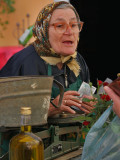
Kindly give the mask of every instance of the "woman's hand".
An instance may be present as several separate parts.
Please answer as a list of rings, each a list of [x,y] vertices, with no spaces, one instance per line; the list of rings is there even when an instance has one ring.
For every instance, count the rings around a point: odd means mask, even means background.
[[[94,107],[92,106],[94,105],[90,103],[92,102],[87,103],[89,102],[82,102],[82,100],[77,98],[76,97],[76,96],[80,96],[80,94],[76,91],[66,91],[64,94],[61,106],[59,108],[55,108],[52,104],[50,104],[49,113],[48,111],[48,116],[52,116],[63,112],[68,112],[73,114],[77,113],[72,109],[69,107],[74,106],[75,106],[79,108],[81,110],[88,114],[88,112],[89,114]],[[58,104],[59,98],[59,94],[52,102],[56,105]],[[91,99],[93,97],[89,96],[85,96],[83,97]]]
[[[96,102],[90,101],[91,102],[86,102],[82,101],[82,108],[79,108],[87,114],[91,113],[92,111],[95,107],[93,106],[97,103]],[[91,96],[85,95],[81,98],[85,98],[92,99],[94,98]]]

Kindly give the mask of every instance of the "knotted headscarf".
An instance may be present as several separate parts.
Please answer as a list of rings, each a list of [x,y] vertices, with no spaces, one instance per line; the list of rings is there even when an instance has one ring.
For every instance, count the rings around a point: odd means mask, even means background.
[[[76,59],[77,54],[76,52],[72,55],[68,56],[64,56],[56,53],[55,52],[52,48],[49,41],[48,35],[49,23],[53,12],[58,6],[62,5],[67,4],[72,8],[76,15],[78,23],[79,21],[80,23],[80,19],[78,14],[74,7],[69,3],[64,1],[62,1],[58,2],[49,4],[40,11],[40,13],[39,13],[34,26],[33,29],[33,35],[36,39],[32,44],[34,45],[35,49],[39,56],[43,59],[48,63],[51,65],[55,65],[60,62],[64,63],[62,64],[66,63],[69,68],[73,71],[76,77],[78,76],[80,71],[80,67]]]

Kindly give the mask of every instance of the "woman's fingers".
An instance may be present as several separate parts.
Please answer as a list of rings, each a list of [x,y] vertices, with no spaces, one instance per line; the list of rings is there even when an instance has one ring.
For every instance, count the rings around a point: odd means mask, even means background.
[[[82,102],[82,105],[89,106],[87,107],[91,109],[96,108],[94,106],[96,102]]]
[[[83,104],[82,102],[82,107],[83,107],[87,110],[91,112],[94,108],[94,107],[85,102]]]
[[[91,102],[82,102],[82,99],[79,99],[77,96],[81,95],[76,91],[66,91],[64,94],[61,106],[58,108],[54,108],[52,105],[49,110],[51,110],[53,114],[53,115],[59,113],[64,112],[68,112],[73,114],[77,113],[72,109],[69,107],[74,106],[75,106],[79,108],[81,110],[88,114],[89,113],[91,112],[94,107],[93,106],[92,100]],[[58,104],[59,96],[57,96],[53,101],[53,103],[57,105]],[[90,96],[84,96],[84,98],[92,99],[94,97]]]
[[[91,113],[91,112],[82,107],[80,109],[87,114]]]
[[[86,113],[88,113],[92,112],[92,111],[94,108],[95,103],[93,101],[87,102],[82,102],[82,99],[80,99],[77,97],[73,95],[77,94],[76,91],[68,91],[68,93],[67,91],[65,95],[64,93],[63,104],[66,106],[70,106],[68,107],[75,106],[77,107]],[[84,98],[93,99],[93,97],[91,96],[84,95]]]
[[[72,114],[73,114],[77,113],[68,106],[64,105],[63,104],[60,108],[60,109],[63,113],[64,110],[64,112],[68,112]]]
[[[83,95],[82,98],[94,99],[93,98],[93,96]]]
[[[64,94],[64,96],[71,95],[76,96],[80,96],[79,92],[75,91],[66,91]]]
[[[77,102],[72,100],[66,100],[65,105],[70,107],[73,106],[80,107],[82,102],[81,101]]]
[[[63,101],[68,100],[66,101],[71,100],[70,102],[73,102],[82,103],[81,99],[78,98],[72,95],[68,95],[64,97],[63,100]]]
[[[81,110],[88,114],[89,113],[94,109],[94,105],[93,107],[90,103],[86,102],[82,102],[81,100],[75,100],[75,102],[72,98],[72,100],[68,99],[70,100],[64,100],[64,106],[69,107],[67,106],[71,107],[69,106],[75,106],[79,108]],[[69,109],[68,110],[69,112]]]

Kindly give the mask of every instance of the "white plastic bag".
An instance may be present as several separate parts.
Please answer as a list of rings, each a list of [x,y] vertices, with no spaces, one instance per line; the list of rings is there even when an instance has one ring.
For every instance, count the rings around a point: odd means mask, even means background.
[[[120,160],[120,119],[117,115],[106,127],[103,127],[112,110],[112,106],[106,110],[92,127],[88,133],[86,137],[86,138],[83,149],[82,158],[81,160]]]

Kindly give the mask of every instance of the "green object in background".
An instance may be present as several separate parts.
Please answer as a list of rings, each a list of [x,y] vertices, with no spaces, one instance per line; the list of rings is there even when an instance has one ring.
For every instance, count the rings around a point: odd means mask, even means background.
[[[33,35],[32,28],[33,30],[33,26],[30,26],[29,28],[25,30],[25,31],[19,39],[19,43],[23,45],[24,47],[26,45],[29,40],[30,40]]]

